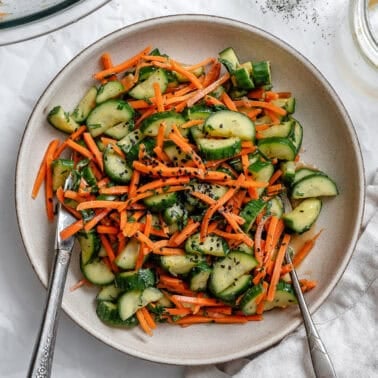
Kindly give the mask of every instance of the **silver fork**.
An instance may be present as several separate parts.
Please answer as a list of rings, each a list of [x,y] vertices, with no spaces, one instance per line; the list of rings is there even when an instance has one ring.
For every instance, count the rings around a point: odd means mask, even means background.
[[[294,267],[288,250],[286,250],[285,259],[286,259],[286,263],[291,265],[291,269],[290,274],[293,286],[298,302],[305,326],[308,344],[314,371],[317,378],[328,378],[337,377],[329,355],[319,335],[310,313],[302,292],[296,271]],[[289,211],[292,209],[290,201],[284,193],[282,197],[285,209],[285,211]]]

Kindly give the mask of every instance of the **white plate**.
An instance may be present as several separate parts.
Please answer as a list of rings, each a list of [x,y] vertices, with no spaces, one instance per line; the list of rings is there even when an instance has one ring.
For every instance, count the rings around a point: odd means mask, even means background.
[[[319,285],[307,295],[311,310],[318,308],[338,282],[352,254],[361,223],[364,199],[364,176],[361,154],[355,132],[346,111],[337,96],[324,77],[306,59],[293,49],[271,35],[249,25],[217,17],[194,15],[182,15],[149,20],[126,27],[100,40],[82,52],[61,71],[48,87],[38,102],[29,120],[20,149],[16,177],[16,202],[19,225],[27,253],[39,278],[46,285],[53,252],[54,225],[47,222],[44,209],[43,194],[33,201],[30,194],[33,182],[45,149],[50,140],[60,135],[46,122],[46,115],[53,106],[60,104],[66,109],[72,109],[85,91],[92,83],[91,75],[99,69],[99,57],[105,50],[111,54],[114,62],[119,62],[129,57],[148,45],[154,46],[180,61],[197,62],[208,56],[214,56],[225,47],[233,46],[243,61],[265,59],[271,60],[274,88],[280,91],[291,91],[297,99],[296,117],[300,120],[304,128],[303,160],[315,164],[335,179],[340,189],[340,195],[336,198],[325,201],[317,227],[325,229],[315,248],[300,269],[300,276],[317,280]],[[283,311],[273,311],[266,313],[264,321],[238,325],[201,325],[184,328],[168,325],[159,325],[153,337],[146,336],[138,327],[130,331],[109,328],[100,322],[95,313],[94,300],[96,288],[83,288],[72,292],[66,292],[63,301],[63,308],[74,321],[102,341],[126,353],[152,361],[176,364],[205,364],[222,362],[255,353],[275,344],[299,325],[301,321],[298,309],[294,306]],[[82,278],[76,252],[68,274],[68,288]]]

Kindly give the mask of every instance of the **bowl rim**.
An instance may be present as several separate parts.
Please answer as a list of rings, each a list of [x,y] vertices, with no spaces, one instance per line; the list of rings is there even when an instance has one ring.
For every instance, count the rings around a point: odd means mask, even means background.
[[[325,301],[334,289],[342,276],[352,257],[361,230],[365,204],[366,190],[366,177],[361,147],[357,134],[351,119],[342,101],[330,83],[315,65],[301,53],[289,44],[271,33],[263,29],[242,21],[226,17],[204,14],[184,13],[150,18],[133,23],[120,28],[100,38],[83,49],[65,64],[53,78],[46,87],[35,104],[26,124],[21,140],[17,156],[16,172],[14,185],[17,222],[25,252],[39,280],[46,289],[47,285],[46,280],[38,274],[38,271],[28,252],[20,220],[21,212],[19,205],[18,177],[21,163],[19,157],[21,153],[24,140],[28,132],[28,126],[32,120],[43,98],[48,95],[55,82],[61,74],[84,55],[91,53],[92,49],[97,49],[98,45],[105,44],[139,27],[146,28],[166,22],[199,22],[206,23],[213,22],[238,28],[242,28],[268,39],[296,57],[300,62],[306,66],[317,79],[321,79],[326,90],[330,94],[342,117],[353,141],[356,145],[356,161],[359,176],[358,181],[361,188],[359,192],[357,221],[348,245],[348,253],[344,257],[342,262],[327,288],[319,297],[317,301],[312,303],[309,307],[311,313],[315,312]],[[123,353],[148,361],[176,365],[202,365],[225,362],[247,356],[241,352],[215,359],[185,359],[185,363],[170,357],[163,360],[152,355],[133,349],[126,351],[114,343],[110,339],[93,332],[87,324],[79,319],[75,319],[75,314],[62,303],[62,309],[73,321],[92,336],[111,347]],[[275,337],[271,337],[267,342],[259,344],[259,349],[248,351],[248,355],[265,351],[276,344],[300,326],[302,322],[301,318],[295,320],[290,327],[286,327],[285,332]]]

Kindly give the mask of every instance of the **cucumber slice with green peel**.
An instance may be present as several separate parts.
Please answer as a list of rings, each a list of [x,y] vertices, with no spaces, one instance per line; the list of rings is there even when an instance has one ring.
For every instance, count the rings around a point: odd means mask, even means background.
[[[191,157],[180,149],[179,147],[174,144],[169,145],[164,147],[164,151],[171,161],[175,166],[181,166],[185,164],[187,162],[191,160]]]
[[[193,206],[197,208],[204,208],[208,206],[198,199],[190,195],[191,192],[199,192],[206,195],[215,200],[217,200],[223,196],[227,192],[227,188],[224,186],[215,184],[211,184],[203,182],[194,182],[187,184],[190,189],[186,195],[186,204]]]
[[[134,238],[130,238],[125,247],[116,257],[114,261],[116,265],[120,268],[125,270],[134,269],[136,264],[137,258],[139,254],[139,252],[140,244],[138,240]]]
[[[182,114],[172,111],[167,111],[163,112],[156,113],[146,118],[141,124],[140,129],[143,134],[147,136],[157,136],[160,125],[164,122],[165,126],[165,137],[167,137],[172,130],[172,126],[175,125],[179,128],[180,131],[185,137],[188,133],[188,129],[180,129],[180,125],[185,124],[185,119]]]
[[[295,172],[294,181],[293,179],[292,185],[296,184],[299,181],[306,177],[314,175],[325,175],[324,173],[316,169],[305,167],[304,167],[297,169]]]
[[[153,195],[144,199],[144,204],[152,211],[158,212],[162,211],[167,208],[173,206],[178,201],[177,192],[173,192],[171,193]]]
[[[131,178],[132,174],[132,170],[127,164],[126,160],[122,157],[109,145],[105,150],[103,154],[104,168],[105,173],[108,175],[111,180],[117,183],[124,184],[129,182]]]
[[[135,290],[143,290],[154,285],[156,280],[154,272],[150,269],[140,269],[136,271],[124,272],[118,273],[115,278],[115,283],[116,287],[126,291]]]
[[[169,225],[180,223],[182,223],[182,220],[187,216],[186,211],[183,205],[179,203],[176,203],[170,207],[166,208],[163,213],[163,218],[165,222]]]
[[[163,298],[163,294],[160,290],[155,287],[148,287],[142,292],[141,299],[141,303],[142,307],[143,307],[149,304],[149,303],[156,302],[162,299]]]
[[[126,155],[126,158],[129,164],[132,165],[132,162],[138,159],[139,150],[141,145],[142,144],[143,144],[145,151],[146,154],[151,155],[156,145],[156,141],[155,138],[146,137],[142,137],[144,138],[139,142],[133,146],[126,152],[124,151]]]
[[[293,132],[294,132],[294,126],[295,122],[293,121],[286,121],[286,122],[279,123],[281,124],[271,126],[267,129],[263,130],[259,132],[259,138],[261,139],[275,137],[290,137]]]
[[[232,251],[224,258],[216,262],[213,266],[213,270],[211,274],[209,284],[209,288],[213,294],[217,296],[221,292],[231,286],[235,280],[243,275],[248,273],[257,266],[257,262],[254,257],[248,254],[242,252]]]
[[[227,47],[229,48],[226,48],[220,52],[219,53],[219,60],[226,68],[230,73],[233,73],[238,66],[240,65],[239,60],[233,48],[231,47]]]
[[[101,259],[97,258],[89,262],[85,265],[81,264],[81,269],[84,276],[88,281],[95,285],[103,286],[112,283],[114,280],[115,276],[107,264]]]
[[[123,320],[129,319],[131,317],[135,314],[137,310],[143,307],[141,298],[142,294],[142,290],[131,290],[121,295],[118,300],[118,309],[120,318]]]
[[[282,178],[284,182],[290,185],[294,182],[296,173],[296,165],[294,161],[286,161],[280,163],[280,168],[282,172]]]
[[[130,133],[130,123],[128,122],[122,122],[118,124],[112,127],[111,127],[104,132],[105,135],[117,140],[120,140]]]
[[[143,140],[144,136],[140,130],[141,129],[135,129],[129,133],[124,137],[122,139],[118,140],[117,144],[122,150],[125,154],[127,153],[135,146],[141,141]]]
[[[212,270],[211,267],[206,263],[204,262],[199,264],[191,271],[190,278],[190,289],[197,292],[198,291],[205,291],[207,288],[208,279],[209,279]]]
[[[187,108],[184,112],[185,118],[189,120],[196,120],[200,119],[205,121],[213,112],[211,108],[204,105],[194,105],[194,106]]]
[[[240,303],[240,307],[242,311],[245,315],[251,315],[256,313],[257,308],[256,299],[262,294],[263,290],[263,286],[260,284],[253,286],[246,291],[242,298]]]
[[[217,235],[209,235],[205,237],[203,241],[200,240],[200,233],[195,233],[189,237],[186,241],[185,246],[185,252],[192,254],[198,254],[202,255],[202,254],[215,256],[219,257],[223,257],[229,252],[229,248],[227,242],[221,237]]]
[[[204,260],[203,256],[195,255],[173,255],[171,256],[160,256],[160,262],[162,267],[173,275],[176,276],[182,274],[186,274],[190,272],[195,266]]]
[[[263,161],[262,159],[258,158],[257,159],[257,160],[251,164],[248,168],[248,170],[252,175],[252,177],[255,181],[268,183],[274,172],[274,167],[272,163],[268,161]],[[260,197],[265,190],[265,188],[257,188],[257,192]]]
[[[330,178],[324,174],[316,174],[312,175],[309,175],[296,182],[292,187],[291,194],[291,198],[296,199],[309,198],[313,197],[334,196],[338,195],[338,190],[336,185],[334,181]]]
[[[52,183],[53,191],[55,191],[60,187],[64,188],[64,184],[71,171],[73,170],[74,166],[74,161],[69,159],[64,159],[60,158],[53,161],[52,168]]]
[[[115,81],[109,81],[99,87],[96,98],[96,103],[99,104],[111,99],[119,97],[125,90],[125,89],[123,85],[120,81],[113,80]]]
[[[303,128],[301,124],[297,121],[295,119],[292,136],[291,134],[290,139],[296,149],[296,153],[298,153],[302,145],[303,137]]]
[[[99,292],[95,298],[99,301],[108,301],[112,302],[116,301],[122,292],[122,290],[114,285],[115,284],[109,284],[111,285],[104,286]]]
[[[205,71],[203,66],[202,66],[190,71],[191,73],[197,77],[199,77],[204,74]],[[175,72],[175,75],[179,83],[184,83],[189,82],[189,79],[185,76],[178,72]],[[185,70],[188,65],[182,64],[181,64],[181,65]]]
[[[59,130],[65,133],[70,134],[71,134],[78,129],[80,125],[74,119],[69,113],[65,112],[63,108],[60,106],[55,106],[49,113],[47,117],[48,122],[54,127]]]
[[[231,78],[232,82],[234,86],[241,89],[250,90],[254,88],[255,86],[253,81],[246,67],[240,66],[234,70],[233,74]]]
[[[168,77],[166,71],[162,69],[158,69],[152,73],[146,80],[138,84],[127,93],[131,96],[136,99],[149,99],[155,96],[154,86],[153,88],[154,83],[158,83],[160,88],[160,92],[163,93],[166,91],[168,84]]]
[[[99,319],[104,323],[110,326],[117,327],[126,327],[130,328],[136,326],[138,323],[136,316],[130,316],[129,318],[122,320],[119,313],[118,305],[109,301],[98,301],[96,308],[96,313]]]
[[[245,274],[235,279],[233,283],[227,288],[221,292],[217,294],[217,297],[223,301],[230,303],[234,303],[238,296],[240,295],[248,289],[251,285],[252,280],[252,276],[248,274]]]
[[[264,312],[277,307],[281,308],[285,308],[291,305],[298,303],[294,290],[291,284],[284,281],[280,280],[276,287],[276,292],[274,297],[271,302],[265,300],[264,307]]]
[[[216,160],[229,158],[234,156],[238,154],[241,150],[241,142],[240,138],[234,137],[232,138],[222,139],[218,139],[198,138],[196,141],[198,147],[203,157],[207,160]]]
[[[311,227],[316,221],[319,215],[321,210],[322,204],[321,200],[317,198],[308,198],[303,200],[300,204],[291,211],[286,213],[282,216],[283,222],[284,220],[285,227],[295,232],[300,234],[308,231]]]
[[[97,180],[93,172],[92,168],[88,165],[81,170],[82,175],[84,179],[88,184],[89,186],[94,187],[97,185]]]
[[[260,199],[256,199],[258,200],[252,200],[247,203],[242,209],[239,214],[245,221],[246,222],[242,225],[242,229],[246,232],[248,232],[252,227],[259,213],[266,207],[267,203]]]
[[[289,138],[283,138],[276,137],[272,138],[268,138],[259,140],[258,145],[259,150],[266,158],[270,159],[287,160],[292,161],[295,159],[297,152],[296,148]]]
[[[207,118],[205,123],[203,127],[204,132],[206,136],[215,137],[227,138],[234,137],[239,138],[242,140],[253,141],[255,137],[255,127],[253,121],[248,117],[242,113],[228,110],[221,110],[214,113]]]
[[[270,62],[268,61],[262,61],[260,62],[252,62],[252,68],[253,66],[252,74],[253,80],[256,86],[266,86],[266,85],[270,86],[272,83],[271,79],[271,75]]]
[[[74,120],[78,123],[84,122],[88,116],[92,109],[94,109],[96,105],[97,89],[94,85],[93,87],[90,87],[78,104],[75,108],[71,115]]]
[[[281,218],[284,212],[284,206],[281,198],[277,196],[274,197],[268,201],[267,208],[267,210],[268,214],[273,215],[277,217]]]
[[[104,102],[98,105],[92,110],[88,116],[86,121],[87,127],[93,138],[103,134],[107,130],[116,125],[123,122],[127,122],[131,120],[134,115],[134,111],[132,107],[126,102],[122,100],[111,99]]]
[[[249,246],[243,242],[235,247],[234,247],[232,251],[236,251],[241,252],[252,255],[254,252],[254,248]]]
[[[98,255],[101,245],[99,237],[95,230],[88,231],[80,231],[77,235],[77,239],[79,243],[81,251],[81,262],[82,266],[86,265],[95,259]]]
[[[272,104],[276,106],[280,107],[286,110],[288,114],[292,114],[296,111],[295,110],[296,101],[294,97],[290,97],[286,98],[281,98],[274,100],[271,101]]]

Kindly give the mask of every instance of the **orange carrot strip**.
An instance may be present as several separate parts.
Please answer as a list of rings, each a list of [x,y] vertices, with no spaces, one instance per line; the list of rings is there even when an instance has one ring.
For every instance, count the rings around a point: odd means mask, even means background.
[[[48,156],[52,156],[55,152],[59,144],[59,139],[54,139],[56,140],[51,141],[48,146],[45,153],[40,165],[34,184],[32,190],[32,197],[34,200],[37,196],[41,186],[45,179],[47,167],[46,164],[46,160]]]
[[[153,252],[158,255],[168,255],[166,256],[175,255],[185,255],[185,250],[181,248],[164,247],[164,248],[155,249]]]
[[[189,71],[191,71],[195,70],[199,68],[207,65],[214,62],[215,60],[215,58],[211,57],[207,57],[209,58],[206,58],[202,61],[200,62],[189,66],[185,66],[185,69]]]
[[[120,185],[119,186],[105,187],[99,189],[99,193],[102,194],[108,194],[119,195],[126,194],[129,192],[129,188],[128,186]]]
[[[122,72],[133,66],[145,55],[151,50],[151,49],[150,45],[132,57],[125,61],[119,64],[104,70],[98,72],[94,74],[94,78],[97,80],[101,80],[108,76]]]
[[[254,241],[255,249],[254,248],[255,257],[259,264],[261,266],[263,262],[263,250],[261,242],[262,237],[262,233],[264,229],[265,224],[268,218],[262,217],[260,221],[260,222],[257,223],[257,228],[256,228]]]
[[[68,138],[66,142],[69,147],[76,151],[83,156],[89,158],[89,159],[93,159],[94,157],[92,153],[86,148]]]
[[[204,99],[207,105],[224,105],[221,101],[214,97],[210,95],[206,95]]]
[[[314,246],[317,239],[319,237],[323,230],[320,230],[314,237],[309,240],[307,240],[299,251],[294,255],[293,259],[293,263],[294,267],[298,267],[300,264],[307,256]]]
[[[181,65],[177,62],[173,60],[170,60],[170,68],[175,71],[179,73],[188,79],[195,87],[199,89],[203,88],[203,86],[202,84],[194,74],[186,69]]]
[[[136,170],[134,170],[132,174],[129,186],[129,192],[128,190],[129,197],[134,197],[136,193],[137,187],[139,183],[140,179],[140,172]]]
[[[103,234],[100,233],[99,236],[102,244],[106,252],[109,259],[109,261],[111,265],[111,267],[114,272],[118,272],[119,269],[118,268],[114,263],[115,258],[115,254],[111,245],[108,238]]]
[[[283,116],[287,114],[286,110],[280,107],[276,106],[271,103],[262,101],[244,100],[236,100],[234,102],[236,106],[258,107],[271,111],[279,115]]]
[[[196,324],[213,322],[215,320],[208,317],[199,315],[188,315],[174,322],[176,324],[185,325]]]
[[[81,219],[80,219],[68,226],[60,232],[60,237],[64,240],[72,236],[82,229],[84,224],[83,220]]]
[[[205,203],[209,205],[212,205],[217,201],[213,199],[205,194],[200,192],[194,191],[195,192],[190,192],[190,195],[195,197],[199,199]]]
[[[218,317],[212,317],[212,318],[215,323],[226,324],[238,324],[238,323],[242,324],[248,322],[248,321],[245,316],[239,315],[228,315],[230,316]]]
[[[190,179],[191,178],[187,177],[183,176],[183,177],[176,178],[172,178],[157,180],[154,181],[139,187],[137,190],[137,194],[163,187],[168,186],[175,185],[179,185],[189,183]]]
[[[104,218],[108,215],[107,214],[112,210],[110,209],[104,209],[93,217],[93,218],[84,225],[84,230],[87,231],[91,230],[94,227]]]
[[[181,231],[172,241],[173,245],[178,246],[182,244],[188,237],[195,233],[198,228],[199,228],[200,224],[199,222],[194,222],[192,223],[188,223]]]
[[[265,98],[264,97],[265,90],[262,88],[258,88],[249,92],[247,95],[248,98],[259,99]]]
[[[94,201],[89,201],[83,202],[78,205],[76,209],[79,211],[89,209],[103,208],[112,209],[118,209],[125,204],[124,203],[123,201],[117,201],[97,200],[92,200]]]
[[[194,305],[198,304],[202,306],[222,306],[225,304],[220,301],[216,299],[212,298],[198,297],[185,296],[179,295],[174,295],[171,297],[183,303],[196,304]]]
[[[268,128],[272,125],[268,124],[259,124],[261,125],[256,125],[255,127],[257,134],[260,131],[265,131],[263,130],[270,129]]]
[[[183,168],[179,167],[168,167],[162,164],[158,166],[149,166],[139,162],[140,161],[133,161],[133,168],[138,170],[143,173],[152,175],[160,177],[167,177],[186,176],[190,175],[199,178],[204,178],[204,171],[200,169],[196,168],[187,167]]]
[[[143,313],[143,315],[148,325],[151,329],[155,329],[156,328],[156,324],[154,319],[153,318],[151,314],[146,307],[142,307],[141,310]]]
[[[152,331],[145,318],[144,315],[143,311],[140,309],[139,308],[136,312],[136,316],[143,331],[150,336],[152,336]]]
[[[164,311],[170,315],[182,316],[189,315],[191,312],[192,311],[188,308],[165,308],[165,310]]]
[[[203,86],[206,87],[207,87],[218,79],[221,71],[221,67],[222,67],[221,63],[217,61],[215,61],[210,68],[205,76],[204,80],[203,81]],[[208,92],[209,93],[213,91]]]
[[[271,185],[275,183],[282,175],[282,170],[279,169],[274,172],[274,173],[271,177],[269,181],[269,185]]]
[[[188,100],[187,105],[189,107],[193,106],[195,103],[213,91],[218,87],[224,83],[230,78],[230,74],[226,72],[223,76],[206,87],[198,91]]]
[[[202,119],[192,119],[194,120],[190,120],[181,125],[180,128],[184,129],[187,128],[191,128],[191,127],[200,125],[204,123],[204,120]]]
[[[98,225],[96,229],[98,233],[103,234],[118,234],[119,230],[117,227],[104,225]]]
[[[83,134],[83,138],[89,150],[93,155],[94,156],[101,171],[103,171],[103,155],[102,153],[97,146],[97,145],[90,133],[86,132],[84,133]]]
[[[157,111],[159,112],[163,112],[164,110],[164,106],[162,94],[160,86],[158,82],[154,82],[153,85],[153,87],[155,95],[155,102],[157,107]]]
[[[235,104],[228,94],[226,93],[228,92],[223,92],[222,96],[221,94],[221,99],[229,110],[234,111],[238,111],[238,110]]]
[[[267,301],[273,301],[275,295],[276,289],[280,276],[281,269],[286,250],[287,250],[290,239],[291,238],[289,234],[285,234],[282,241],[281,245],[278,251],[274,265],[273,273],[271,277],[270,283],[267,295]]]

